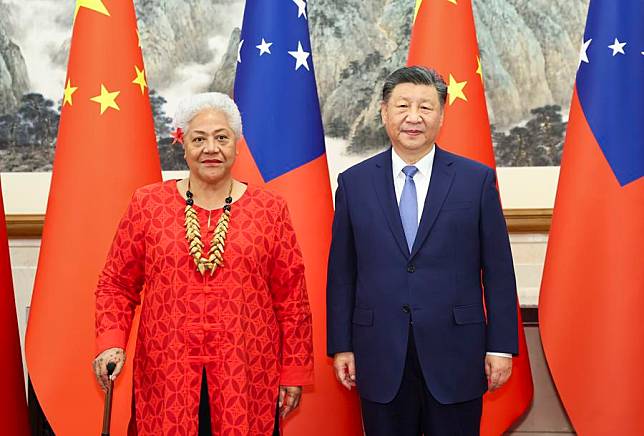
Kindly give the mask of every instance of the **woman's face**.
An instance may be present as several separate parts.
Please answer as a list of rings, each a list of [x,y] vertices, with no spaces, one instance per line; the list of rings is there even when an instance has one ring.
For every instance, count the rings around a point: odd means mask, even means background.
[[[225,114],[219,110],[211,109],[204,109],[196,114],[189,123],[184,138],[184,156],[190,171],[191,177],[200,179],[207,183],[215,183],[229,176],[236,157],[236,138]]]

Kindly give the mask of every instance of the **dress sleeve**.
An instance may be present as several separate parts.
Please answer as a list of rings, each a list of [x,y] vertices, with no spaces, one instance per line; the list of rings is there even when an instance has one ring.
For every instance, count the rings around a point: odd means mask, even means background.
[[[125,349],[131,326],[135,308],[141,302],[140,293],[143,286],[144,276],[145,242],[140,201],[135,193],[125,214],[120,221],[103,270],[100,275],[96,291],[96,306],[95,310],[96,322],[96,351],[99,353],[109,348],[117,347]]]
[[[276,224],[276,238],[273,254],[270,276],[270,288],[273,300],[273,307],[280,327],[281,347],[281,364],[280,385],[287,386],[309,385],[313,383],[313,361],[312,318],[307,294],[302,254],[296,239],[296,235],[290,219],[287,206],[283,202]]]

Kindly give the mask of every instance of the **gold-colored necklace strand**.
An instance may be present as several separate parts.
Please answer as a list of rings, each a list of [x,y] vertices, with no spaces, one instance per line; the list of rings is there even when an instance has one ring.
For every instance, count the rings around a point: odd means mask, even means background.
[[[200,226],[197,213],[193,206],[194,205],[193,194],[190,189],[190,179],[188,179],[188,187],[186,194],[185,220],[184,224],[186,231],[186,238],[189,244],[189,254],[192,256],[198,271],[203,275],[209,270],[212,277],[218,267],[223,265],[223,256],[230,220],[233,183],[232,180],[222,213],[218,221],[212,238],[210,247],[207,258],[203,256],[204,243],[201,239]]]

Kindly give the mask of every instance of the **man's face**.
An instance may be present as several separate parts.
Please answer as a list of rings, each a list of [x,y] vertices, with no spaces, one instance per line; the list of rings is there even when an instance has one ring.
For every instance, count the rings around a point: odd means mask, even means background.
[[[395,86],[388,101],[381,104],[381,117],[387,133],[395,150],[402,156],[417,156],[429,151],[433,145],[443,122],[443,110],[440,104],[438,93],[434,86],[409,83],[403,83]]]

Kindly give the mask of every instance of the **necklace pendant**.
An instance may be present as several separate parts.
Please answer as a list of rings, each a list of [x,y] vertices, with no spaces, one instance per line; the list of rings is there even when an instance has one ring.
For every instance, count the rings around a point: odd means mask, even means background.
[[[193,207],[194,202],[192,193],[190,190],[190,180],[188,180],[188,190],[186,193],[186,206],[184,210],[185,219],[184,225],[189,246],[188,252],[193,258],[199,273],[203,276],[208,269],[213,277],[217,268],[223,265],[223,255],[225,247],[226,238],[228,231],[231,211],[233,182],[231,185],[223,209],[222,214],[218,221],[212,237],[208,258],[204,258],[202,251],[204,244],[201,239],[200,227],[197,212]],[[208,229],[210,229],[212,211],[209,211],[208,220]]]

